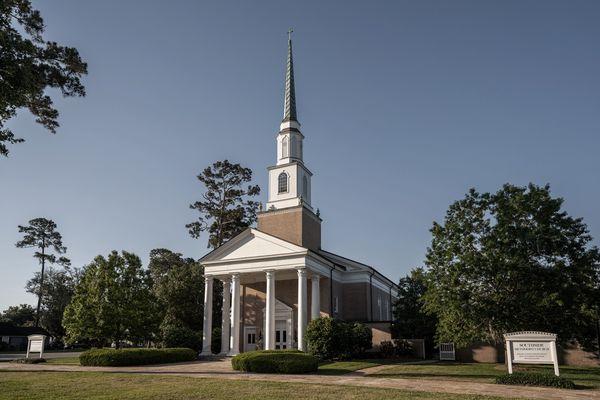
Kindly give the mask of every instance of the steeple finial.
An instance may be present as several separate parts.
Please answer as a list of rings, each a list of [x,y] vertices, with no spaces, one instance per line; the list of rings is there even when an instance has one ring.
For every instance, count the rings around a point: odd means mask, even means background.
[[[288,52],[285,83],[284,104],[284,113],[282,122],[295,121],[297,122],[296,105],[295,95],[294,76],[293,67],[292,44],[291,35],[293,31],[290,27],[288,31]]]

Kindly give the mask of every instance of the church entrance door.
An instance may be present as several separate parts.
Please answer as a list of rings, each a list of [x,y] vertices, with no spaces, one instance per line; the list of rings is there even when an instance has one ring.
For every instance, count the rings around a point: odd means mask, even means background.
[[[287,320],[276,320],[275,327],[276,327],[275,336],[275,349],[287,349],[288,339],[287,335],[289,334],[287,330]]]

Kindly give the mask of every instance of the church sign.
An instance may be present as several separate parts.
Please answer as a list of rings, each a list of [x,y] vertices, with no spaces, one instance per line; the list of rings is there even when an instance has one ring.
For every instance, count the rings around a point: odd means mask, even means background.
[[[39,358],[43,358],[44,349],[44,345],[46,336],[44,335],[28,335],[28,342],[26,358],[30,358],[30,353],[39,353]]]
[[[559,372],[556,345],[556,341],[557,335],[552,333],[528,331],[520,332],[508,333],[504,335],[506,347],[508,368],[508,371],[511,375],[513,371],[512,364],[522,363],[525,364],[553,364],[555,375],[559,377]]]

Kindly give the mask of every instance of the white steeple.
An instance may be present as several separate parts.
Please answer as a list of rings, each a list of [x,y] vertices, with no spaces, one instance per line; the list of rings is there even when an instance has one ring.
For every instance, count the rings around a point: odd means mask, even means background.
[[[303,136],[300,130],[300,124],[297,119],[294,78],[291,32],[291,29],[288,33],[288,52],[285,81],[284,102],[284,113],[277,139],[277,161],[275,166],[269,168],[269,184],[267,210],[291,207],[302,204],[312,211],[311,202],[311,178],[312,174],[303,163]]]

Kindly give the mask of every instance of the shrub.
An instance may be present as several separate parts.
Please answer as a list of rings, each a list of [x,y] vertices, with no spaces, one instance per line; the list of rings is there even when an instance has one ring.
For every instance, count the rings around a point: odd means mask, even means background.
[[[262,350],[260,351],[253,351],[239,354],[232,358],[232,366],[234,370],[249,372],[265,373],[298,374],[316,372],[318,368],[318,359],[312,355],[295,350]]]
[[[380,353],[382,358],[392,358],[396,355],[396,350],[394,344],[390,341],[382,341],[379,345],[379,351]]]
[[[162,328],[161,337],[162,335],[162,346],[168,348],[189,348],[198,351],[202,348],[202,332],[196,331],[186,327],[173,325],[169,325]]]
[[[28,358],[30,359],[24,358],[20,358],[22,359],[17,359],[11,360],[11,363],[28,364],[33,364],[44,363],[47,361],[43,358]]]
[[[79,357],[81,366],[125,366],[155,364],[183,362],[197,360],[196,351],[188,348],[143,349],[140,348],[131,348],[127,349],[93,349],[83,352]]]
[[[309,323],[306,336],[308,343],[308,349],[310,353],[321,359],[345,358],[355,356],[360,354],[372,347],[372,330],[367,326],[358,322],[352,323],[348,323],[328,317],[315,319]]]
[[[414,352],[413,344],[407,340],[403,339],[397,339],[393,341],[395,349],[395,354],[399,356],[408,356],[415,355],[415,350]]]
[[[211,352],[215,354],[219,354],[221,351],[221,335],[222,331],[221,327],[216,327],[212,329],[211,344]]]
[[[516,385],[535,386],[544,386],[569,389],[574,389],[575,385],[573,381],[562,377],[558,377],[552,374],[546,373],[538,373],[516,372],[512,374],[507,374],[496,377],[495,383],[500,384]]]

